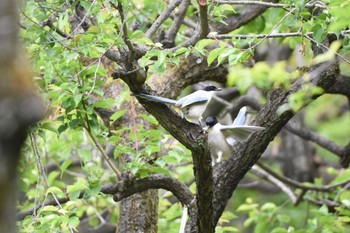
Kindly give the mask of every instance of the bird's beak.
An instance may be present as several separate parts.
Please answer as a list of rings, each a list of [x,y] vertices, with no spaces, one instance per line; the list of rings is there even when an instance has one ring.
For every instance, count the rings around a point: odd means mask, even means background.
[[[216,91],[222,91],[224,89],[220,88],[217,88]]]

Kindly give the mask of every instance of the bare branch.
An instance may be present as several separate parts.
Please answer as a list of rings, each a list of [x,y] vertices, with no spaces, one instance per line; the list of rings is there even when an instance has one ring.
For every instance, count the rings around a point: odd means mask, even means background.
[[[153,24],[146,32],[144,36],[144,37],[149,38],[158,30],[161,25],[166,19],[170,17],[171,12],[181,3],[181,0],[173,0],[166,8],[157,19]]]
[[[73,37],[67,34],[61,30],[59,28],[54,26],[51,18],[48,18],[43,24],[43,26],[47,25],[49,27],[55,31],[53,32],[55,32],[66,39],[72,39]]]
[[[272,175],[265,171],[257,168],[254,165],[251,170],[251,172],[260,177],[270,182],[278,187],[289,196],[289,197],[293,203],[296,203],[297,199],[297,197],[293,191],[288,186]]]
[[[313,32],[304,33],[300,32],[291,32],[289,33],[281,33],[261,34],[248,35],[236,34],[223,34],[209,33],[208,38],[219,39],[230,39],[234,38],[239,39],[258,38],[280,38],[295,37],[308,36],[312,36],[313,34]],[[343,34],[349,34],[350,32],[350,30],[346,30],[341,33]],[[328,35],[333,35],[335,34],[330,32]]]
[[[171,26],[165,35],[165,39],[166,40],[162,42],[164,45],[164,42],[169,46],[165,46],[168,48],[173,47],[176,35],[178,32],[182,23],[184,22],[184,18],[190,2],[190,0],[183,0],[180,5],[179,10],[175,17]]]
[[[207,0],[201,0],[199,1],[199,5],[200,23],[201,28],[200,33],[200,37],[202,38],[206,38],[209,32],[208,15],[208,9]]]
[[[289,178],[279,174],[274,171],[262,163],[258,161],[256,164],[261,168],[272,176],[286,184],[287,184],[295,188],[298,188],[304,190],[312,190],[322,192],[328,192],[332,191],[338,187],[341,187],[350,183],[350,179],[347,180],[343,182],[337,183],[333,185],[318,186],[314,185],[306,185]]]
[[[128,35],[126,20],[124,14],[124,10],[121,1],[118,1],[118,3],[116,7],[111,1],[110,3],[112,6],[118,10],[121,20],[122,25],[123,39],[128,48],[130,52],[130,53],[128,56],[128,62],[123,64],[126,64],[126,68],[127,70],[131,69],[132,62],[134,61],[136,53],[134,47],[129,38]]]
[[[320,206],[325,205],[329,207],[336,207],[340,206],[340,203],[330,200],[326,199],[321,200],[317,200],[308,196],[304,196],[303,199],[304,200],[309,202]]]
[[[277,8],[282,8],[293,7],[293,5],[283,4],[274,3],[261,1],[233,1],[217,0],[213,0],[213,3],[223,4],[238,5],[255,5],[268,7]],[[317,7],[323,9],[327,9],[327,8],[324,3],[317,1],[315,2],[311,2],[306,4],[305,7],[311,8],[313,7]]]
[[[323,48],[327,50],[330,50],[330,48],[321,43],[319,43],[315,40],[309,36],[307,35],[305,35],[306,38],[314,43],[319,45]],[[334,53],[341,59],[347,63],[350,64],[350,61],[340,54],[336,52]]]
[[[313,132],[306,130],[306,129],[296,125],[292,123],[288,123],[285,127],[287,130],[294,134],[299,136],[304,139],[307,140],[311,141],[321,146],[337,155],[337,156],[342,157],[344,156],[344,147],[342,147],[331,141]]]

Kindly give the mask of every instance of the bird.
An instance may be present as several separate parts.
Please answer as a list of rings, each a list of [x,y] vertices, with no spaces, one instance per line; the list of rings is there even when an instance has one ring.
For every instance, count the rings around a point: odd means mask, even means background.
[[[158,102],[173,105],[181,109],[182,113],[183,113],[182,117],[184,116],[187,121],[201,125],[202,126],[203,115],[212,97],[216,91],[221,91],[222,89],[212,85],[208,85],[210,86],[206,86],[201,90],[196,91],[192,93],[177,100],[170,99],[162,97],[150,95],[142,93],[133,93],[133,95],[150,101]]]
[[[255,132],[264,130],[264,127],[244,125],[246,118],[246,107],[242,107],[239,112],[237,116],[231,125],[223,125],[219,123],[216,117],[210,116],[206,118],[206,127],[203,128],[204,132],[208,132],[208,143],[212,158],[212,166],[219,162],[223,159],[228,159],[231,155],[234,144],[238,141],[239,142],[245,141],[251,134]]]

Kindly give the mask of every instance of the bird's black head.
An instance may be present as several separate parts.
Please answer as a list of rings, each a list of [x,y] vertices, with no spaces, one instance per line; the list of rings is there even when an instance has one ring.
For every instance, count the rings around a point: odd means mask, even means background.
[[[205,122],[208,127],[212,127],[218,123],[218,121],[216,117],[210,116],[206,118]]]
[[[216,86],[211,85],[209,86],[205,86],[203,90],[208,91],[221,91],[222,89],[221,88],[217,88]]]

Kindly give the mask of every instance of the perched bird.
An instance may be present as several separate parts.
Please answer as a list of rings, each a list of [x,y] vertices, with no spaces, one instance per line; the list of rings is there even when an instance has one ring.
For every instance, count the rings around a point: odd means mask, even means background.
[[[202,129],[208,133],[208,142],[213,162],[213,165],[219,162],[223,159],[227,159],[231,154],[233,145],[238,141],[240,142],[246,140],[252,133],[266,129],[264,127],[254,126],[250,126],[244,125],[246,118],[246,107],[242,107],[234,121],[231,125],[221,125],[215,117],[210,116],[206,118],[206,127]]]
[[[180,108],[186,119],[190,122],[195,123],[199,123],[201,126],[201,122],[203,119],[202,115],[205,111],[212,97],[216,91],[220,91],[221,89],[214,86],[206,86],[203,90],[199,90],[181,98],[179,100],[175,100],[141,93],[133,93],[133,95],[151,101],[157,102],[174,105]]]

